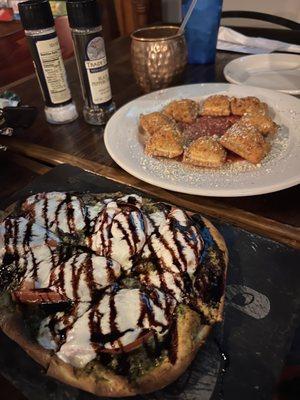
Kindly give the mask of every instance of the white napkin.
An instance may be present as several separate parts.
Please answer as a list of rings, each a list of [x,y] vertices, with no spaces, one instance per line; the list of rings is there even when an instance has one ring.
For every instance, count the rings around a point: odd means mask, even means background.
[[[225,27],[220,26],[217,45],[217,49],[222,50],[233,51],[242,53],[255,54],[272,53],[270,52],[279,51],[296,53],[300,53],[300,46],[279,41],[273,40],[257,37],[249,37],[237,32],[232,29]]]

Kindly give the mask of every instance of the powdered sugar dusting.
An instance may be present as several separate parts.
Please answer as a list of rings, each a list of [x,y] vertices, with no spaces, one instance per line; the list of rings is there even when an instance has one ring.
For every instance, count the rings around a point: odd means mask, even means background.
[[[106,132],[106,144],[109,152],[116,162],[128,172],[147,182],[172,190],[188,193],[215,196],[236,196],[265,193],[291,186],[300,182],[300,137],[299,133],[300,119],[300,102],[293,97],[259,88],[222,84],[202,84],[200,85],[189,85],[176,88],[172,88],[153,93],[136,100],[118,111],[115,118],[110,119]],[[191,166],[175,160],[169,160],[161,158],[152,158],[144,154],[144,144],[138,133],[138,122],[140,114],[144,114],[159,110],[174,99],[185,98],[200,100],[218,92],[237,97],[255,96],[268,104],[271,109],[271,117],[280,128],[272,139],[271,151],[262,161],[259,165],[253,165],[246,161],[239,161],[232,163],[227,163],[221,168],[213,169]]]
[[[270,153],[264,158],[260,164],[254,165],[246,161],[239,161],[231,163],[227,163],[222,167],[215,169],[190,166],[178,161],[161,158],[153,158],[140,153],[136,151],[137,144],[130,143],[133,156],[137,158],[143,170],[149,173],[163,177],[168,180],[175,182],[183,180],[195,185],[204,183],[211,187],[218,187],[219,184],[212,178],[217,177],[222,177],[222,185],[224,185],[224,181],[230,183],[239,175],[246,172],[251,173],[253,177],[258,176],[261,168],[268,174],[272,173],[272,167],[280,158],[284,157],[288,147],[289,141],[287,129],[280,128],[272,143],[272,147]]]

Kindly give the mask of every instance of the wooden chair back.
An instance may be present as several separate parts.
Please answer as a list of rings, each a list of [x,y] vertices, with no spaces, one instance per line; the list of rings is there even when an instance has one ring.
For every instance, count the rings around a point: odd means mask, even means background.
[[[106,41],[109,41],[114,39],[120,36],[120,32],[117,19],[115,5],[114,7],[114,2],[111,0],[99,0],[100,4],[102,8],[102,16],[103,34]]]
[[[1,61],[0,66],[0,87],[4,86],[12,82],[30,74],[33,72],[33,66],[32,61],[26,40],[23,30],[21,30],[0,38],[0,57]]]
[[[226,11],[222,12],[222,19],[227,18],[233,18],[238,19],[242,18],[247,19],[258,20],[268,22],[274,24],[293,30],[300,31],[300,25],[298,22],[294,21],[278,16],[273,15],[271,14],[252,11],[246,11],[233,10],[229,11]]]
[[[122,35],[128,35],[138,28],[146,26],[150,23],[159,21],[161,18],[161,0],[114,0],[115,7],[117,16],[120,33]]]

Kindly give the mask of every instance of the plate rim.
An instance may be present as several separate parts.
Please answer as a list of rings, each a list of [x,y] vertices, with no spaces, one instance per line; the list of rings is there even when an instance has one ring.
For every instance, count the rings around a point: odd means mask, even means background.
[[[219,187],[217,193],[213,187],[213,189],[207,188],[183,188],[171,182],[158,182],[154,178],[153,180],[147,175],[145,176],[143,172],[141,174],[136,172],[121,161],[118,158],[115,154],[114,149],[110,146],[108,137],[111,124],[114,122],[116,116],[123,111],[124,108],[129,106],[136,101],[150,95],[154,95],[170,89],[175,89],[190,86],[199,86],[203,87],[214,86],[221,86],[225,87],[234,86],[241,88],[241,87],[258,89],[278,95],[292,97],[291,95],[274,90],[247,85],[234,84],[223,82],[215,82],[213,83],[199,83],[174,86],[142,95],[126,103],[116,111],[116,113],[111,117],[106,126],[104,132],[104,143],[109,154],[116,164],[128,173],[138,179],[154,186],[180,193],[209,197],[241,197],[261,195],[275,192],[289,188],[300,184],[300,173],[280,184],[264,186],[260,188],[253,188],[249,187],[242,189],[235,189],[234,193],[230,193],[228,189],[220,189]],[[225,90],[220,87],[220,91]]]
[[[227,63],[223,69],[223,73],[227,81],[234,84],[246,86],[251,87],[258,87],[262,89],[271,90],[277,92],[293,95],[299,95],[300,93],[300,88],[298,89],[277,89],[265,88],[258,86],[248,85],[243,82],[238,81],[240,80],[235,79],[228,73],[228,69],[233,65],[238,64],[244,60],[249,58],[250,57],[252,58],[263,57],[267,55],[270,56],[276,55],[277,56],[295,56],[300,58],[300,54],[288,53],[265,53],[263,54],[250,54],[245,56],[239,57]]]

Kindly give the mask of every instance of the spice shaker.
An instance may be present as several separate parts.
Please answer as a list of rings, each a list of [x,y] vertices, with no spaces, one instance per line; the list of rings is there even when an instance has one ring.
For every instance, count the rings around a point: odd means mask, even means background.
[[[30,0],[18,4],[20,16],[32,57],[36,73],[43,96],[45,104],[45,113],[47,121],[54,124],[67,123],[75,120],[78,116],[75,106],[73,102],[68,84],[60,47],[55,29],[53,15],[48,0]]]
[[[83,114],[87,123],[94,125],[105,125],[108,120],[115,110],[115,105],[112,98],[108,67],[106,56],[104,40],[102,36],[101,15],[101,11],[99,3],[95,0],[67,0],[67,10],[70,28],[71,28],[74,46],[74,50],[78,69],[84,102]]]

